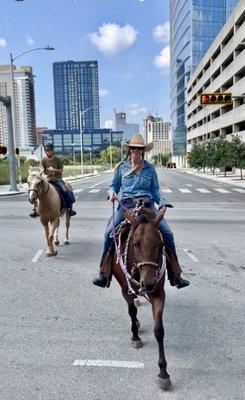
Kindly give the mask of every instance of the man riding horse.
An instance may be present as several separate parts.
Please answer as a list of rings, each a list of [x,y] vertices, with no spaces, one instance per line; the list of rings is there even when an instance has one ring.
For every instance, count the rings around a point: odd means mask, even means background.
[[[50,183],[55,187],[61,198],[64,207],[67,211],[70,216],[76,215],[76,212],[72,209],[72,205],[75,201],[75,199],[72,190],[69,190],[62,179],[63,164],[60,158],[54,154],[54,148],[53,144],[46,144],[44,148],[46,156],[42,158],[41,163],[42,172],[47,178]],[[29,216],[34,218],[38,216],[36,209],[36,202],[33,209]]]
[[[112,230],[124,220],[124,215],[125,209],[130,209],[134,207],[134,200],[138,198],[144,198],[148,199],[148,204],[149,210],[153,211],[156,215],[166,212],[167,207],[172,207],[160,194],[159,189],[159,185],[155,167],[151,164],[144,160],[144,154],[153,148],[153,143],[145,144],[142,136],[138,134],[133,136],[129,142],[124,144],[127,151],[126,157],[121,161],[117,167],[111,184],[108,192],[110,202],[114,203],[121,188],[122,191],[122,197],[115,216],[110,222],[107,227],[104,238],[104,247],[100,266],[100,270],[93,280],[94,284],[101,287],[105,287],[109,285],[110,275],[110,266],[106,258],[113,246]],[[175,286],[179,289],[189,285],[189,281],[181,277],[181,269],[178,261],[173,234],[164,218],[158,223],[158,228],[162,235],[166,247],[168,276],[171,286]],[[159,207],[157,211],[153,203],[157,203]]]

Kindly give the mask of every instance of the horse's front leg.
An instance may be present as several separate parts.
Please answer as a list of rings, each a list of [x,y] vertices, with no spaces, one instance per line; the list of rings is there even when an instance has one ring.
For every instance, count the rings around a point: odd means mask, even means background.
[[[170,377],[167,371],[167,364],[165,356],[164,347],[164,331],[162,318],[163,314],[164,307],[165,297],[164,291],[161,290],[157,295],[153,294],[149,296],[152,304],[152,308],[154,321],[154,333],[158,344],[159,352],[159,359],[158,363],[160,370],[158,377],[158,382],[161,389],[166,390],[170,388],[171,384]]]
[[[55,220],[51,223],[51,228],[49,236],[49,239],[50,247],[52,255],[57,255],[57,250],[55,250],[53,240],[54,242],[54,233],[57,228],[58,228],[59,224],[59,218]]]
[[[52,254],[51,248],[50,246],[49,231],[49,227],[48,222],[41,221],[42,224],[44,228],[45,232],[46,241],[47,245],[46,254],[47,256],[51,256]]]
[[[64,244],[67,245],[69,245],[70,244],[69,239],[69,232],[70,222],[71,216],[66,213],[66,222],[65,220],[66,226],[66,231]]]
[[[124,297],[128,304],[128,312],[131,319],[131,332],[132,330],[131,346],[134,348],[140,348],[144,345],[143,344],[138,334],[140,324],[137,318],[137,308],[134,304],[134,295],[128,295],[126,290],[122,289],[122,292]]]

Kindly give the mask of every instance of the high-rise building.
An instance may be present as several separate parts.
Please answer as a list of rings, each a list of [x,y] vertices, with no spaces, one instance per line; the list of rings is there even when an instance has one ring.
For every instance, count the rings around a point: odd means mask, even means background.
[[[127,121],[126,114],[125,112],[121,112],[117,113],[115,110],[115,127],[116,131],[123,131],[123,136],[124,140],[127,140],[131,138],[134,134],[138,134],[139,132],[139,124],[137,123],[128,123]]]
[[[39,146],[43,144],[43,139],[45,136],[45,131],[49,130],[48,129],[48,127],[36,127],[36,137],[37,145]]]
[[[162,117],[155,117],[149,114],[145,120],[144,118],[144,132],[145,138],[147,143],[153,142],[153,148],[148,154],[147,152],[147,157],[150,158],[153,156],[160,154],[170,154],[171,152],[170,128],[170,124],[168,121],[164,121]]]
[[[238,0],[219,0],[215,1],[207,0],[170,0],[170,46],[171,50],[170,61],[171,102],[171,115],[173,150],[173,156],[176,156],[175,162],[180,166],[185,164],[187,127],[186,129],[186,112],[187,84],[193,72],[219,32]]]
[[[15,101],[16,126],[14,138],[15,146],[23,150],[28,150],[36,147],[36,129],[35,108],[34,85],[34,78],[32,68],[29,66],[23,66],[18,69],[14,67],[14,79]],[[11,65],[2,65],[0,68],[0,94],[3,96],[11,96],[13,99],[11,73]],[[8,134],[7,129],[7,117],[5,108],[0,102],[0,143],[7,145],[7,138]]]
[[[79,129],[80,125],[80,113],[86,109],[93,107],[93,108],[82,115],[82,129],[100,129],[99,98],[98,67],[98,61],[67,61],[65,62],[55,62],[53,66],[54,92],[56,124],[56,129],[65,130]]]

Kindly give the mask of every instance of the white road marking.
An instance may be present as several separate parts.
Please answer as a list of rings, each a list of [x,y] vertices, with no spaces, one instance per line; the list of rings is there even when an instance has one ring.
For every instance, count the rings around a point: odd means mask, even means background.
[[[213,189],[221,193],[230,193],[230,191],[220,188],[218,189]]]
[[[188,189],[179,189],[179,191],[181,191],[183,193],[193,193]]]
[[[233,188],[231,189],[240,193],[245,193],[245,189]]]
[[[90,192],[88,193],[96,193],[100,192],[101,189],[93,189],[88,191]]]
[[[34,257],[33,257],[32,261],[33,263],[37,262],[37,261],[41,256],[44,250],[38,250]]]
[[[103,181],[101,181],[97,183],[92,186],[89,187],[93,188],[103,183],[104,183],[108,182],[112,180],[112,178],[108,178],[110,179],[107,179]]]
[[[196,257],[194,255],[191,250],[187,249],[183,249],[186,254],[195,262],[199,262],[199,259]]]
[[[204,188],[196,188],[196,190],[202,193],[212,193],[210,191]]]
[[[194,185],[192,184],[184,184],[187,186],[192,187]]]
[[[163,191],[161,192],[166,193],[172,193],[172,190],[169,188],[165,188],[161,190]]]
[[[83,188],[77,189],[79,188],[73,190],[74,193],[79,193],[83,191],[84,189]]]
[[[144,363],[136,361],[128,361],[108,360],[93,360],[85,359],[81,360],[77,359],[73,364],[75,366],[86,366],[103,367],[107,367],[126,368],[131,368],[144,369]]]

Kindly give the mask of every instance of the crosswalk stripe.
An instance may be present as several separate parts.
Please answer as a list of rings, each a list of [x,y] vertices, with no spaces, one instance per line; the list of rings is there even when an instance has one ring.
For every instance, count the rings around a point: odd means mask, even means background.
[[[181,191],[183,193],[193,193],[188,189],[179,189],[179,191]]]
[[[85,189],[81,188],[83,189],[74,189],[73,192],[75,193],[79,193],[83,191]]]
[[[89,190],[89,193],[96,193],[100,192],[101,189],[93,189]]]
[[[220,188],[218,189],[219,188],[215,189],[213,189],[221,193],[230,193],[230,191]]]
[[[172,193],[172,190],[168,188],[165,188],[161,190],[163,191],[161,192],[166,193]]]
[[[196,188],[196,190],[202,193],[212,193],[210,191],[204,188]]]
[[[233,188],[231,189],[240,193],[245,193],[245,189]]]

